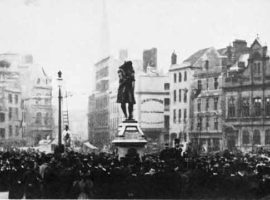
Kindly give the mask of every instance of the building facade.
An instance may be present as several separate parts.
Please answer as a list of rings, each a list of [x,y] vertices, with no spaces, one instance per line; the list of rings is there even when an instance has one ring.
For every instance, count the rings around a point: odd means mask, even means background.
[[[192,102],[190,113],[191,111],[192,115],[190,117],[190,136],[191,143],[200,148],[204,151],[215,151],[223,149],[223,142],[222,126],[224,121],[223,118],[223,104],[222,81],[223,74],[222,71],[223,58],[215,48],[208,48],[200,50],[188,58],[185,62],[189,62],[191,66],[195,67],[193,87]]]
[[[166,135],[165,128],[165,119],[167,115],[165,109],[165,104],[167,110],[169,106],[169,102],[165,102],[165,99],[169,99],[169,90],[164,88],[166,82],[168,84],[168,76],[159,74],[160,73],[154,73],[150,72],[147,74],[139,74],[136,79],[136,86],[135,93],[136,103],[135,107],[134,112],[135,119],[137,119],[139,123],[142,130],[147,138],[149,144],[154,144],[159,145],[163,144],[166,138],[165,133]]]
[[[9,54],[1,54],[0,58],[5,60],[10,63],[10,68],[18,74],[17,84],[21,85],[20,86],[21,100],[21,106],[22,120],[21,124],[22,128],[22,137],[27,140],[28,145],[36,145],[39,141],[39,140],[47,138],[48,136],[52,137],[54,126],[53,116],[52,101],[52,87],[51,78],[46,74],[44,70],[40,65],[33,63],[33,57],[29,55],[12,54],[8,53]]]
[[[226,125],[224,128],[226,147],[232,149],[237,148],[243,151],[249,151],[254,150],[258,147],[270,148],[270,69],[269,57],[267,53],[267,46],[262,46],[257,37],[249,48],[242,41],[242,44],[246,50],[241,52],[235,60],[230,60],[231,57],[228,57],[228,67],[226,75],[224,79],[224,94],[226,98],[226,111],[225,115]],[[228,51],[235,50],[235,47],[228,47]]]
[[[89,123],[93,125],[90,129],[89,133],[89,137],[95,146],[102,148],[105,145],[109,144],[111,136],[110,129],[110,106],[111,108],[110,101],[110,85],[117,80],[118,80],[118,76],[117,71],[121,63],[120,61],[111,57],[107,57],[96,63],[94,67],[95,71],[94,75],[95,85],[94,95],[91,100],[92,103],[94,103],[95,107],[89,105],[89,111],[88,116],[94,116],[94,118],[91,118]]]
[[[19,73],[15,72],[10,69],[10,63],[2,59],[0,62],[0,131],[1,145],[9,140],[18,140],[22,139],[22,128],[21,124],[22,120],[21,101],[21,88],[19,82]]]
[[[170,145],[173,146],[175,141],[173,140],[178,139],[182,142],[186,142],[189,140],[190,112],[191,102],[192,86],[194,78],[194,66],[190,65],[187,61],[177,65],[177,56],[174,52],[171,57],[171,65],[169,70],[170,88],[170,98],[171,102],[170,111]]]

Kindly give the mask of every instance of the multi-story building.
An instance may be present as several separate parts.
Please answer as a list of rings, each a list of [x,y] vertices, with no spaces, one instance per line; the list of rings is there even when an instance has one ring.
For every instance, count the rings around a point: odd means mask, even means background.
[[[169,81],[167,75],[163,75],[158,73],[149,72],[145,74],[143,73],[137,75],[136,80],[135,93],[136,103],[134,113],[135,118],[139,123],[149,143],[156,144],[162,144],[166,138],[165,121],[168,126],[168,118],[168,114],[165,108],[168,110],[169,104],[168,100],[169,98],[169,90],[164,88]]]
[[[21,100],[22,109],[21,113],[23,113],[22,121],[22,137],[26,139],[29,145],[33,145],[37,144],[40,139],[44,139],[52,135],[53,130],[54,126],[53,120],[52,97],[52,91],[51,78],[47,75],[42,67],[37,64],[33,64],[33,57],[29,55],[11,54],[1,54],[0,58],[6,60],[11,63],[10,67],[12,70],[18,73],[18,78],[17,83],[20,84]]]
[[[181,142],[187,142],[189,137],[190,112],[191,102],[192,86],[194,78],[194,71],[196,68],[191,61],[191,59],[189,59],[180,64],[177,64],[177,56],[174,52],[171,57],[171,65],[169,70],[170,88],[170,98],[171,102],[170,111],[170,144],[173,145],[176,138],[180,139]]]
[[[203,147],[207,151],[218,150],[222,149],[223,145],[222,141],[223,137],[222,131],[223,117],[222,112],[223,114],[222,105],[223,100],[222,89],[222,78],[223,74],[222,72],[223,58],[216,49],[211,47],[211,48],[202,49],[197,52],[184,61],[190,63],[189,65],[196,68],[194,75],[194,79],[192,99],[190,122],[190,132],[189,136],[192,143],[199,147]]]
[[[224,94],[226,98],[225,105],[225,117],[226,125],[224,128],[226,146],[231,149],[236,147],[244,151],[250,151],[257,147],[261,147],[270,148],[270,68],[269,57],[267,54],[267,46],[262,46],[257,38],[248,49],[247,44],[244,40],[240,46],[243,50],[239,52],[237,57],[233,54],[237,51],[236,47],[239,49],[239,45],[227,48],[227,54],[232,55],[228,57],[228,68],[224,82]]]
[[[91,130],[91,135],[92,141],[96,146],[101,147],[109,143],[111,137],[110,134],[110,114],[109,116],[110,110],[110,85],[117,80],[118,80],[118,76],[117,71],[121,63],[120,61],[111,57],[107,57],[95,64],[95,71],[94,75],[95,85],[94,98],[95,104],[94,102],[95,107],[89,108],[89,116],[93,116],[94,113],[94,119],[92,119],[93,128]]]
[[[22,120],[21,101],[21,88],[19,82],[19,73],[15,72],[10,69],[10,63],[2,59],[0,62],[0,134],[1,142],[5,143],[9,140],[14,140],[22,139],[22,128],[21,124]]]
[[[170,87],[169,74],[165,75],[169,78],[167,80],[164,84],[164,92],[166,95],[164,97],[164,127],[163,134],[163,138],[162,142],[165,144],[169,144],[170,123],[170,109],[171,105],[170,96]]]

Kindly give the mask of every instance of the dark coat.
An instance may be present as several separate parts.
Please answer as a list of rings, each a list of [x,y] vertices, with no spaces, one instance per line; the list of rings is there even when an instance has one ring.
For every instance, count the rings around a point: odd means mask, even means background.
[[[132,83],[135,82],[134,71],[130,72],[125,72],[121,67],[118,72],[119,74],[119,85],[117,97],[117,103],[130,103],[135,104],[134,89],[132,86]]]

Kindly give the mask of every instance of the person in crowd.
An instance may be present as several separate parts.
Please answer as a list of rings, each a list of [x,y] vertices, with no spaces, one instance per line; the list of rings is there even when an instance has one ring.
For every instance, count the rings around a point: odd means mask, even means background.
[[[9,198],[14,199],[28,198],[57,199],[73,199],[100,198],[104,199],[121,198],[197,198],[235,198],[250,199],[259,198],[270,195],[270,164],[269,153],[265,151],[258,154],[245,154],[237,152],[233,153],[229,151],[220,152],[215,154],[209,154],[199,155],[188,152],[182,153],[181,147],[176,145],[173,149],[167,146],[158,154],[148,154],[139,159],[137,154],[131,149],[126,157],[118,159],[115,154],[104,153],[96,154],[82,154],[77,152],[69,151],[62,154],[47,154],[36,151],[0,151],[0,174],[1,180],[5,180],[1,185],[1,191],[9,189]]]

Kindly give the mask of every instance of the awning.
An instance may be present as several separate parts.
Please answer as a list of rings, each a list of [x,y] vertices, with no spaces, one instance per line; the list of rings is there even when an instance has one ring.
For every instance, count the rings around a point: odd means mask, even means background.
[[[98,148],[91,144],[89,143],[91,142],[86,142],[82,144],[91,149],[98,149]]]

